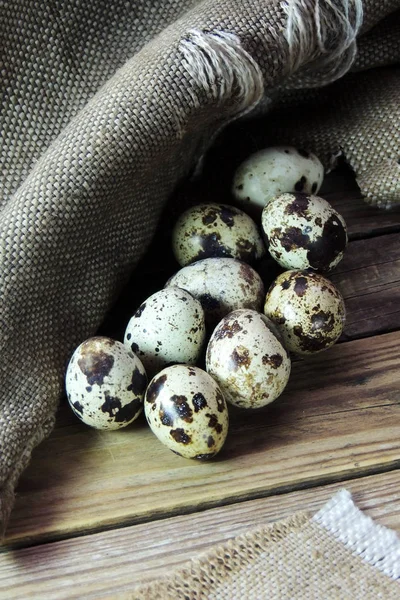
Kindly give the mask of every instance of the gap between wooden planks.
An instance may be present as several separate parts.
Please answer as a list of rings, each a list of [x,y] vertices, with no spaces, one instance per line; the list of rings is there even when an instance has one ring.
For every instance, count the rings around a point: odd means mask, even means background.
[[[378,522],[400,532],[400,470],[389,473],[366,477],[352,481],[241,503],[193,514],[101,533],[7,553],[0,556],[0,597],[9,600],[21,600],[30,597],[57,600],[112,597],[132,589],[134,585],[160,577],[183,565],[189,558],[197,558],[199,554],[236,536],[271,522],[283,519],[297,512],[305,510],[313,515],[334,492],[344,487],[350,490],[358,507]]]
[[[232,411],[230,432],[225,448],[213,462],[197,463],[176,456],[158,442],[142,420],[131,427],[117,432],[101,432],[89,429],[75,419],[64,405],[64,423],[35,452],[31,464],[22,477],[7,537],[8,542],[31,543],[143,521],[179,513],[192,512],[209,507],[301,488],[364,474],[392,469],[400,463],[400,332],[340,344],[317,356],[294,364],[291,382],[279,401],[255,413],[247,411]]]

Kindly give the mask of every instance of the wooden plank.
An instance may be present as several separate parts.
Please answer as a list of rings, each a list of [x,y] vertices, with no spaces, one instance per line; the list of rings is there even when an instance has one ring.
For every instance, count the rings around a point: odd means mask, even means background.
[[[356,240],[349,243],[344,258],[335,270],[327,276],[340,288],[345,299],[347,316],[342,341],[392,331],[400,328],[400,234],[394,233],[362,240]],[[172,257],[161,264],[157,261],[157,250],[153,247],[146,259],[140,266],[137,275],[137,281],[133,279],[125,290],[103,325],[101,332],[122,340],[127,323],[135,310],[143,300],[163,286],[168,278],[177,268]],[[264,266],[262,274],[267,288],[275,276],[280,272],[269,260]],[[138,281],[142,282],[140,286],[136,285]]]
[[[208,463],[198,463],[175,456],[155,439],[143,420],[129,428],[115,433],[90,430],[70,415],[35,452],[30,466],[21,479],[15,508],[8,531],[8,541],[26,543],[48,540],[123,524],[128,525],[175,514],[181,514],[243,499],[248,499],[348,477],[391,469],[400,462],[400,331],[375,338],[344,343],[314,357],[294,364],[290,387],[278,402],[257,412],[232,410],[230,432],[225,448],[217,459]]]
[[[177,212],[188,202],[196,203],[210,201],[232,203],[233,199],[230,192],[234,172],[238,165],[252,153],[270,145],[269,141],[265,139],[262,130],[266,131],[262,124],[253,121],[253,128],[250,121],[224,132],[220,145],[215,144],[207,156],[202,178],[192,181],[185,181],[177,191],[169,206],[169,211]],[[319,195],[327,199],[344,218],[347,224],[350,239],[356,239],[374,236],[382,234],[400,231],[400,206],[387,210],[370,206],[362,198],[353,173],[346,165],[342,165],[325,176]]]
[[[345,300],[347,317],[342,340],[346,340],[395,330],[400,328],[400,235],[396,233],[369,239],[353,241],[348,246],[345,256],[339,265],[329,276],[342,292]]]
[[[368,205],[362,198],[358,187],[355,181],[353,174],[343,169],[340,169],[326,176],[324,182],[323,186],[319,194],[331,203],[336,210],[342,215],[346,222],[348,229],[349,238],[351,240],[375,236],[400,231],[400,205],[390,210],[381,209]]]
[[[173,225],[185,206],[202,202],[233,202],[229,192],[232,173],[232,165],[236,164],[238,158],[230,157],[228,145],[226,157],[222,154],[222,165],[219,157],[213,157],[213,169],[206,172],[204,178],[193,182],[187,181],[177,190],[164,212],[150,248],[130,279],[116,304],[107,317],[101,332],[122,338],[127,323],[135,310],[144,299],[164,286],[167,279],[180,268],[172,255],[171,238]],[[326,176],[321,193],[343,216],[347,224],[350,240],[354,240],[389,233],[400,232],[400,207],[389,211],[370,207],[362,200],[353,176],[340,170]],[[373,273],[374,265],[374,250],[379,247],[379,240],[369,238],[364,245],[350,244],[342,264],[351,264],[352,260],[360,260],[362,267],[371,267],[364,278],[361,273],[360,284],[365,284],[367,275]],[[278,272],[277,267],[268,267],[264,278],[267,287]],[[386,306],[390,299],[383,295],[376,303],[377,308],[381,302]],[[370,259],[369,263],[356,253],[366,250]],[[395,237],[393,237],[392,250],[396,248]],[[349,338],[356,337],[349,328]]]
[[[59,600],[77,598],[96,598],[116,595],[128,590],[136,584],[162,576],[205,551],[251,529],[289,516],[296,512],[305,510],[311,514],[317,511],[335,491],[344,487],[350,490],[356,503],[365,513],[378,522],[400,532],[400,470],[336,484],[241,503],[193,514],[163,520],[20,550],[0,555],[0,596],[12,600],[20,600],[30,597]]]

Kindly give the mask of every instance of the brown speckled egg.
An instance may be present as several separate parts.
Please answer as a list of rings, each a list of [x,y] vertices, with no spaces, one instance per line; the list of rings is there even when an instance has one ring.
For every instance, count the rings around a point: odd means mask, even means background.
[[[259,275],[252,267],[245,263],[232,258],[208,258],[196,262],[181,269],[167,281],[166,286],[175,286],[185,289],[200,301],[205,313],[206,323],[214,325],[224,316],[233,310],[244,307],[262,311],[262,305],[264,298],[264,285]]]
[[[139,356],[150,377],[169,364],[178,363],[195,364],[199,358],[205,337],[205,320],[203,308],[198,300],[185,290],[170,286],[155,293],[142,303],[130,320],[125,332],[124,344]]]
[[[345,222],[341,215],[325,200],[317,196],[297,193],[286,193],[270,201],[265,207],[262,214],[262,226],[269,249],[270,254],[282,267],[290,269],[305,269],[309,268],[319,271],[328,271],[334,268],[342,259],[347,243],[347,231]]]
[[[324,174],[323,166],[317,157],[313,153],[289,146],[278,146],[264,149],[253,154],[240,165],[235,173],[232,190],[234,197],[245,207],[249,205],[261,209],[276,196],[289,192],[317,193],[321,186]]]
[[[227,401],[237,406],[245,408],[259,408],[272,402],[282,393],[288,381],[291,368],[291,362],[288,354],[273,323],[263,315],[253,310],[241,309],[232,312],[223,319],[216,327],[211,337],[207,348],[206,361],[207,372],[217,381]]]
[[[298,354],[311,354],[325,350],[334,344],[341,335],[345,320],[345,307],[343,297],[333,283],[316,272],[289,270],[278,276],[272,284],[267,294],[264,309],[265,314],[275,323],[282,335],[286,346],[289,350]]]
[[[76,416],[86,424],[97,429],[112,430],[123,428],[133,422],[141,413],[143,406],[143,399],[147,383],[147,377],[140,359],[136,356],[121,343],[106,337],[99,336],[88,339],[77,348],[72,356],[67,369],[65,381],[68,400]]]
[[[202,460],[212,458],[220,451],[225,441],[228,430],[228,412],[224,396],[215,381],[204,371],[198,368],[185,365],[175,365],[166,368],[154,377],[147,388],[145,399],[145,414],[150,427],[159,440],[171,450],[183,457]]]
[[[251,263],[265,255],[264,245],[255,223],[247,214],[235,207],[222,204],[213,203],[209,204],[200,204],[190,208],[182,214],[175,225],[172,238],[174,254],[181,267],[205,258],[214,257],[230,257]]]

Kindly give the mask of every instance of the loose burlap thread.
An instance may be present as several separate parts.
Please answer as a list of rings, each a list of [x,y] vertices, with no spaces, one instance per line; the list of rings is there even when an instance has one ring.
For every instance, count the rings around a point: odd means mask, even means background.
[[[292,0],[285,4],[277,0],[163,0],[142,2],[66,0],[10,0],[1,7],[2,62],[0,238],[0,510],[3,529],[11,509],[16,482],[35,445],[51,431],[68,358],[76,345],[94,333],[149,243],[164,203],[178,182],[193,167],[217,131],[261,103],[263,94],[279,109],[279,98],[288,90],[321,85],[342,76],[351,65],[362,70],[397,60],[396,33],[384,19],[400,7],[399,0],[344,1]],[[384,76],[368,70],[365,75],[378,82],[372,101],[378,103],[362,117],[363,105],[352,107],[366,123],[362,143],[358,137],[357,160],[343,143],[352,137],[357,124],[334,137],[326,134],[319,148],[326,161],[339,145],[367,181],[364,192],[371,202],[384,204],[399,202],[398,157],[398,107],[386,106],[385,88],[392,97],[399,88],[399,70],[394,68]],[[368,125],[371,112],[386,110],[380,131],[386,130],[386,149],[375,169],[374,186],[368,182],[369,158],[374,152],[367,135],[377,135],[375,120]],[[326,126],[340,129],[343,119],[338,112],[338,122]],[[387,39],[380,54],[379,38]],[[362,73],[353,86],[363,85]],[[355,50],[360,35],[360,53]]]

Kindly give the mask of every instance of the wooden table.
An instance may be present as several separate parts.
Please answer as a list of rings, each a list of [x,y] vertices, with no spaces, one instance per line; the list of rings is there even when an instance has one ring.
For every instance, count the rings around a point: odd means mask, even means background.
[[[302,509],[315,511],[338,489],[345,486],[353,493],[356,503],[378,522],[400,531],[400,211],[382,212],[364,205],[351,181],[334,178],[333,191],[324,194],[343,215],[348,223],[350,241],[346,256],[331,277],[345,296],[348,316],[344,333],[338,345],[315,357],[296,361],[288,388],[276,403],[257,412],[232,411],[230,432],[225,448],[216,460],[204,464],[179,458],[161,445],[147,428],[144,418],[126,430],[111,432],[92,431],[76,419],[65,403],[60,407],[56,430],[35,450],[30,466],[21,478],[14,510],[0,558],[0,599],[110,598],[118,596],[138,582],[158,577],[210,547],[254,526],[280,519]]]

